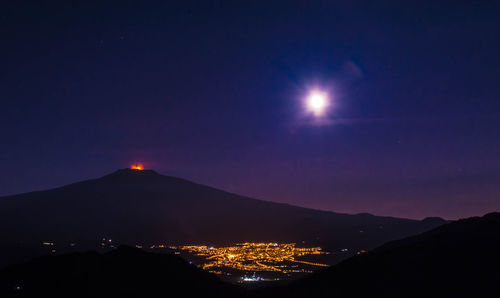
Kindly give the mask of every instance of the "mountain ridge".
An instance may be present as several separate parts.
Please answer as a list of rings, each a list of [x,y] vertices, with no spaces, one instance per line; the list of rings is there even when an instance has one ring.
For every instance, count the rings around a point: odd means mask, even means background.
[[[121,246],[115,250],[104,253],[98,253],[93,251],[73,253],[57,256],[44,256],[33,259],[23,264],[9,266],[0,270],[0,297],[14,297],[143,297],[154,297],[161,293],[182,292],[185,296],[226,297],[242,296],[243,291],[238,287],[222,282],[218,277],[192,265],[175,255],[146,252],[136,248]]]
[[[304,278],[284,284],[250,290],[224,283],[214,275],[204,271],[173,255],[146,252],[135,248],[121,246],[117,249],[103,254],[89,252],[40,257],[23,264],[10,266],[0,270],[0,295],[7,297],[36,297],[49,294],[55,297],[65,297],[72,295],[80,297],[150,297],[175,289],[187,295],[202,295],[210,297],[310,297],[317,298],[337,296],[349,298],[384,298],[409,297],[413,298],[436,297],[496,297],[500,273],[500,258],[497,252],[500,248],[500,238],[492,237],[500,228],[500,213],[494,212],[483,216],[464,219],[441,226],[421,234],[389,242],[369,252],[352,257],[338,264],[316,272]],[[465,258],[468,252],[472,252],[469,258]]]
[[[385,242],[422,232],[444,223],[378,216],[367,214],[353,215],[313,209],[249,198],[179,178],[159,174],[151,170],[140,170],[121,169],[110,174],[48,190],[15,195],[0,198],[0,226],[7,226],[12,228],[0,230],[0,243],[31,243],[37,245],[44,241],[63,243],[72,242],[90,248],[102,237],[112,238],[126,245],[162,243],[179,244],[199,243],[215,245],[233,244],[239,242],[293,242],[320,246],[332,250],[349,249],[350,253],[375,247]],[[347,257],[347,253],[338,255],[339,259]]]
[[[45,190],[36,190],[22,193],[0,196],[0,200],[14,197],[18,197],[42,192],[53,191],[95,182],[124,182],[138,184],[145,182],[149,182],[151,184],[158,184],[143,179],[134,181],[129,178],[149,178],[154,177],[157,182],[173,181],[193,185],[204,188],[222,192],[242,198],[281,205],[321,212],[331,213],[339,215],[354,216],[387,218],[408,220],[413,221],[425,221],[430,219],[444,223],[449,222],[449,221],[440,217],[426,217],[422,219],[416,219],[384,215],[376,215],[368,212],[354,213],[346,213],[328,210],[318,209],[281,202],[269,201],[262,199],[254,198],[219,189],[215,187],[206,185],[183,178],[166,175],[161,174],[151,169],[139,170],[127,168],[123,168],[97,178],[93,178],[72,183],[57,187],[50,188]],[[125,178],[126,181],[118,180],[116,180]]]
[[[480,217],[474,217],[458,220],[423,233],[386,243],[368,252],[348,259],[293,283],[288,287],[281,287],[261,292],[261,297],[278,297],[282,296],[293,297],[331,297],[332,293],[344,297],[378,297],[382,298],[401,297],[497,297],[497,286],[500,281],[500,258],[498,254],[500,247],[500,237],[497,236],[500,229],[500,213],[493,212]]]

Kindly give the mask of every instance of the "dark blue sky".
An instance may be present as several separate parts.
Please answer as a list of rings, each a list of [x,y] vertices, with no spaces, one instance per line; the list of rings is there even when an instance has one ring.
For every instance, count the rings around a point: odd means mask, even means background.
[[[427,216],[462,217],[500,210],[500,6],[493,1],[218,1],[203,3],[190,3],[101,1],[78,4],[13,1],[0,9],[0,162],[0,195],[43,189],[103,175],[137,161],[164,174],[178,176],[234,192],[262,199],[349,213],[368,212],[376,214],[418,218]],[[329,90],[333,103],[326,118],[319,123],[303,115],[302,98],[313,87]]]

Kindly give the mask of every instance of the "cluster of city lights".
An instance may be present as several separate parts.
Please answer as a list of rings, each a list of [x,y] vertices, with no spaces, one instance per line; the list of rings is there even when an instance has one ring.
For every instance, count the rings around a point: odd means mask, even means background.
[[[204,269],[211,271],[215,269],[230,268],[245,271],[262,271],[286,273],[299,272],[312,272],[292,265],[286,263],[298,263],[313,266],[326,267],[329,265],[297,259],[305,256],[327,254],[320,247],[306,248],[302,248],[296,247],[295,243],[282,244],[274,243],[243,243],[232,246],[220,247],[196,246],[189,246],[169,247],[172,249],[186,251],[192,254],[203,257],[207,261],[200,266]]]

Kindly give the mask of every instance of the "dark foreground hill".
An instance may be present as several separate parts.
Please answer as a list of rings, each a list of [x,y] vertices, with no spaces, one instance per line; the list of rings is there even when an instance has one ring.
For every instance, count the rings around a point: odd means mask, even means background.
[[[309,209],[289,205],[263,201],[237,195],[177,178],[161,175],[151,170],[143,171],[124,169],[98,179],[89,180],[50,190],[34,192],[0,198],[0,256],[16,254],[11,247],[24,247],[18,250],[30,251],[40,246],[43,241],[55,243],[56,251],[63,251],[71,242],[74,249],[93,249],[101,237],[107,237],[132,246],[136,244],[210,244],[214,245],[247,241],[292,242],[304,242],[308,245],[321,245],[331,250],[346,248],[353,252],[362,249],[371,249],[388,241],[423,232],[445,223],[443,219],[428,219],[421,221],[388,217],[380,217],[367,214],[350,215]],[[13,255],[9,261],[16,260]]]
[[[121,247],[105,254],[100,254],[92,252],[53,256],[40,257],[22,265],[14,265],[0,271],[0,297],[4,298],[17,297],[74,297],[79,298],[102,297],[110,298],[145,297],[239,297],[244,292],[240,288],[222,282],[214,275],[200,269],[173,255],[148,253],[135,248]]]
[[[325,270],[285,287],[259,292],[259,297],[378,297],[382,298],[401,297],[500,297],[500,213],[492,213],[484,216],[471,218],[447,224],[428,232],[401,240],[391,242],[363,255],[353,257]]]
[[[500,282],[500,212],[458,221],[419,235],[388,243],[370,252],[349,259],[341,263],[286,286],[251,291],[224,283],[215,276],[191,265],[174,255],[151,253],[132,248],[124,247],[104,254],[92,253],[75,253],[66,255],[41,257],[21,265],[13,265],[0,271],[0,297],[147,297],[170,296],[191,297],[301,297],[343,297],[348,298],[375,297],[379,298],[412,297],[498,297],[498,286]]]

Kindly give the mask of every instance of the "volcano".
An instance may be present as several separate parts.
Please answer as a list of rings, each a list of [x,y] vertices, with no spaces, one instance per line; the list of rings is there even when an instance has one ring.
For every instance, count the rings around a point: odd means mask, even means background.
[[[162,175],[152,170],[122,169],[100,178],[84,181],[53,189],[3,197],[0,198],[0,241],[5,245],[14,243],[39,245],[43,242],[57,243],[73,243],[93,245],[102,237],[111,238],[128,245],[165,243],[172,244],[226,244],[247,241],[292,242],[320,245],[332,250],[338,250],[346,248],[350,251],[373,248],[386,242],[426,231],[447,222],[441,219],[414,220],[361,214],[353,215],[322,211],[254,199],[234,194],[178,178]]]

